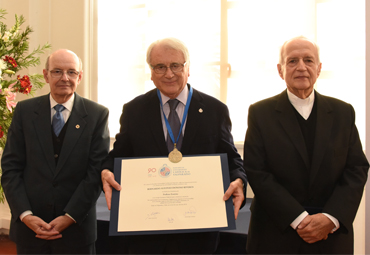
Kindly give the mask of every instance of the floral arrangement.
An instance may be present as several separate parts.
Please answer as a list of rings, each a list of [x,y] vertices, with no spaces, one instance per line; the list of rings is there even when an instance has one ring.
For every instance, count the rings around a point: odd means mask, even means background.
[[[0,153],[4,148],[8,130],[11,123],[14,108],[17,106],[15,101],[17,93],[32,95],[36,89],[42,88],[44,84],[43,74],[24,74],[29,67],[40,65],[40,59],[38,55],[43,54],[46,50],[51,48],[51,45],[47,43],[30,52],[29,51],[29,34],[33,32],[33,31],[28,25],[24,31],[20,31],[20,27],[25,21],[24,17],[15,15],[15,24],[10,29],[1,21],[6,13],[5,9],[0,9]],[[0,204],[5,201],[3,190],[0,183]],[[22,69],[26,69],[22,74],[18,74]],[[1,168],[0,170],[0,178],[1,176]]]

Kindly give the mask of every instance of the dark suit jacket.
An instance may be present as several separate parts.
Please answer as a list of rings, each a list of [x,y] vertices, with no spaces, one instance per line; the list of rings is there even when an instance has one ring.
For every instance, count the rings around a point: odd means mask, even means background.
[[[109,150],[108,109],[96,103],[76,95],[72,111],[68,120],[68,124],[58,164],[55,163],[51,126],[51,115],[49,94],[19,102],[15,110],[7,141],[2,158],[2,166],[3,174],[1,180],[4,191],[12,213],[10,236],[12,240],[24,245],[40,245],[47,241],[36,238],[35,233],[26,226],[19,218],[20,214],[27,210],[31,210],[33,214],[48,222],[61,215],[67,213],[73,217],[77,222],[62,232],[62,240],[66,245],[75,246],[81,246],[89,244],[96,240],[96,214],[95,203],[101,191],[100,181],[101,161],[106,157]]]
[[[255,195],[251,207],[252,213],[247,245],[247,252],[252,253],[298,253],[302,251],[345,254],[353,252],[353,231],[352,224],[358,208],[366,181],[369,164],[363,152],[357,129],[355,125],[355,113],[352,106],[339,100],[321,95],[315,91],[315,100],[317,100],[317,120],[312,163],[310,163],[303,136],[296,115],[285,90],[281,94],[249,106],[248,129],[246,135],[244,149],[244,165],[249,181]],[[335,217],[340,223],[340,228],[325,241],[321,241],[311,245],[306,244],[289,225],[305,210],[303,206],[321,207],[322,211]]]
[[[242,161],[234,145],[231,133],[231,123],[228,111],[227,106],[216,99],[194,89],[193,95],[190,104],[181,151],[183,155],[222,153],[227,153],[231,180],[232,181],[240,177],[246,186],[246,177],[242,165]],[[116,141],[107,161],[103,165],[103,169],[113,169],[113,159],[116,157],[135,157],[158,156],[168,156],[169,152],[166,145],[161,118],[160,102],[157,96],[156,88],[124,105],[123,109],[123,113],[120,120],[121,127],[120,132],[116,136]],[[218,233],[199,233],[201,234],[173,235],[178,237],[177,241],[181,252],[186,253],[190,253],[194,252],[201,253],[212,253],[216,248],[218,237]],[[137,251],[149,253],[160,253],[167,239],[162,235],[147,237],[134,237],[130,240],[137,240]],[[130,245],[133,246],[134,241],[130,241]],[[150,241],[154,245],[148,245]],[[202,113],[199,109],[203,109]]]

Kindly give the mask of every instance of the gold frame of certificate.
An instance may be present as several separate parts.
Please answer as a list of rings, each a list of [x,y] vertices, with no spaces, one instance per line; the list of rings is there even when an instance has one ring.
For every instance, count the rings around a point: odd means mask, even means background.
[[[121,191],[113,191],[110,221],[109,235],[137,235],[202,232],[229,230],[235,229],[234,211],[231,197],[228,201],[223,201],[223,196],[230,184],[227,154],[213,154],[209,155],[184,156],[180,162],[174,164],[166,157],[130,158],[115,158],[114,172],[116,181],[121,184]]]

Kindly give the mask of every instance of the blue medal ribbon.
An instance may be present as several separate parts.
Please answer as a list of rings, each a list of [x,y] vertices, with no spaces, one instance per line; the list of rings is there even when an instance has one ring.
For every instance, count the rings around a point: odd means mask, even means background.
[[[163,110],[163,105],[160,92],[158,88],[157,90],[157,94],[161,105],[161,109],[164,117],[167,129],[169,133],[171,139],[174,144],[176,144],[178,141],[184,125],[187,114],[189,109],[190,103],[192,97],[193,91],[192,87],[190,86],[189,94],[187,100],[183,116],[181,124],[180,129],[176,142],[175,141],[173,133],[167,118]]]

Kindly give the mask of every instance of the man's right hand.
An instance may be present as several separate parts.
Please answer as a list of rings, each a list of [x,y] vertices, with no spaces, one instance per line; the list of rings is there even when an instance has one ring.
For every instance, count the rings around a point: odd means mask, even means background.
[[[325,240],[329,237],[328,236],[332,231],[334,229],[335,225],[328,217],[321,213],[317,213],[319,214],[310,215],[306,216],[302,221],[297,228],[297,232],[302,239],[306,242],[311,244],[321,240]]]
[[[108,169],[104,169],[101,173],[101,177],[103,186],[103,191],[104,191],[108,209],[110,210],[111,208],[112,189],[112,187],[119,191],[121,190],[121,187],[118,182],[116,182],[114,178],[114,174],[109,170]]]
[[[32,230],[36,233],[36,237],[41,238],[39,239],[52,240],[57,239],[62,237],[62,235],[49,224],[45,222],[40,218],[36,216],[32,215],[28,215],[23,218],[22,222],[25,224]]]

